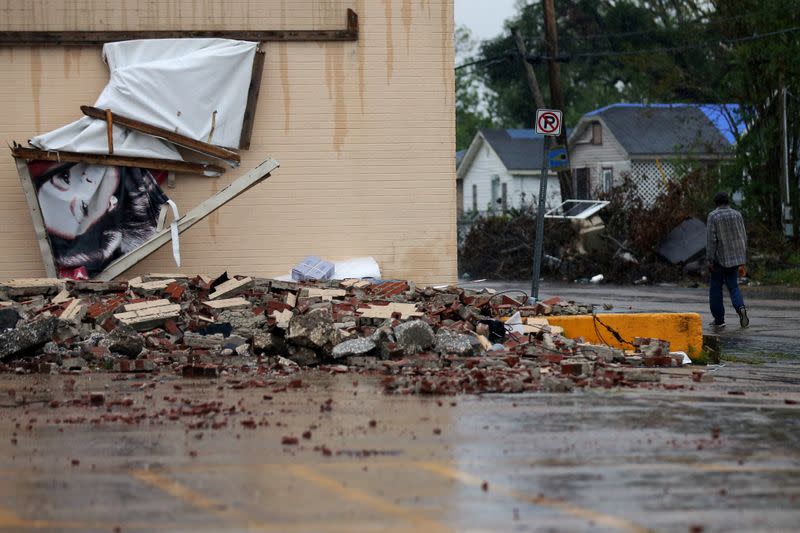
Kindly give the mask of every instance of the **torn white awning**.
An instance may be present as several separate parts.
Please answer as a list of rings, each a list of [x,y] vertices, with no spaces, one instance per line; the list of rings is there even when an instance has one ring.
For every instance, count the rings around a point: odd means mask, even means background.
[[[110,79],[94,106],[184,135],[194,139],[225,147],[238,147],[241,133],[254,59],[258,43],[223,39],[155,39],[107,43],[103,49],[103,56],[110,68]],[[85,117],[59,129],[33,138],[29,143],[43,150],[104,154],[108,153],[107,128],[103,121]],[[114,126],[114,152],[119,155],[165,159],[182,159],[173,145],[162,140]]]

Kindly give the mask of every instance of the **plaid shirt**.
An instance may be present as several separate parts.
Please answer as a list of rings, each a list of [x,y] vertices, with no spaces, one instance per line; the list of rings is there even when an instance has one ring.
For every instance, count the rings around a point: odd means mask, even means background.
[[[743,218],[739,212],[727,206],[717,208],[709,214],[707,222],[707,238],[706,257],[709,264],[717,263],[724,267],[732,267],[746,264],[747,237]]]

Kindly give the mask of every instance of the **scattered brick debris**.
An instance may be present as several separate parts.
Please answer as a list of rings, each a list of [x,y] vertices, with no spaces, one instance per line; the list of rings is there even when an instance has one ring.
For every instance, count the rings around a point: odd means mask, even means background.
[[[685,382],[661,383],[660,367],[680,366],[667,341],[644,337],[631,340],[636,349],[627,351],[564,337],[562,329],[548,325],[548,315],[589,313],[602,306],[553,298],[532,306],[505,294],[454,287],[423,288],[404,280],[380,281],[358,280],[311,282],[286,282],[240,276],[188,277],[151,274],[125,282],[19,280],[0,284],[0,299],[17,328],[0,334],[0,372],[28,374],[113,372],[117,381],[150,379],[217,379],[219,389],[269,388],[271,400],[273,395],[307,387],[294,373],[311,366],[327,372],[380,375],[385,393],[397,394],[442,395],[527,392],[566,393],[580,388],[659,387],[669,391],[687,389]],[[508,331],[503,321],[519,311],[523,333]],[[711,375],[696,369],[690,378],[697,382],[711,381]],[[138,423],[138,415],[112,414],[127,423]],[[220,420],[194,421],[204,427],[224,427]],[[87,397],[86,405],[104,405],[105,398]],[[319,406],[322,413],[333,411],[330,398]],[[161,417],[180,419],[184,414],[170,411]],[[64,394],[71,394],[74,384],[64,381]],[[50,404],[54,408],[70,403],[59,399]]]

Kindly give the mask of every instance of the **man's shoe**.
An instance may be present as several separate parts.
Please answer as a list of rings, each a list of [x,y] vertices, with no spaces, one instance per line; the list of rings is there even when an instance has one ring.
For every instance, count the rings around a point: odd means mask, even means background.
[[[717,323],[716,321],[710,321],[709,326],[715,330],[719,330],[725,327],[726,323],[725,322],[721,323]]]
[[[743,306],[738,309],[737,310],[740,320],[740,325],[743,329],[744,328],[748,327],[749,323],[749,319],[747,313],[746,307],[744,306]]]

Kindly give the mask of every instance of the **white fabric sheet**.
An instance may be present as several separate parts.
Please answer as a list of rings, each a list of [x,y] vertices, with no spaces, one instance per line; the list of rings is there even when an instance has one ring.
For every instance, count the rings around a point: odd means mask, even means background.
[[[103,109],[109,108],[121,115],[174,131],[192,138],[217,145],[234,148],[238,146],[244,115],[253,62],[258,43],[220,39],[156,39],[107,43],[103,48],[103,56],[110,68],[110,81],[93,106]],[[30,140],[31,145],[41,149],[104,154],[108,151],[106,127],[103,121],[85,117],[68,125]],[[114,127],[114,152],[119,155],[175,159],[181,159],[173,145],[146,135]]]

